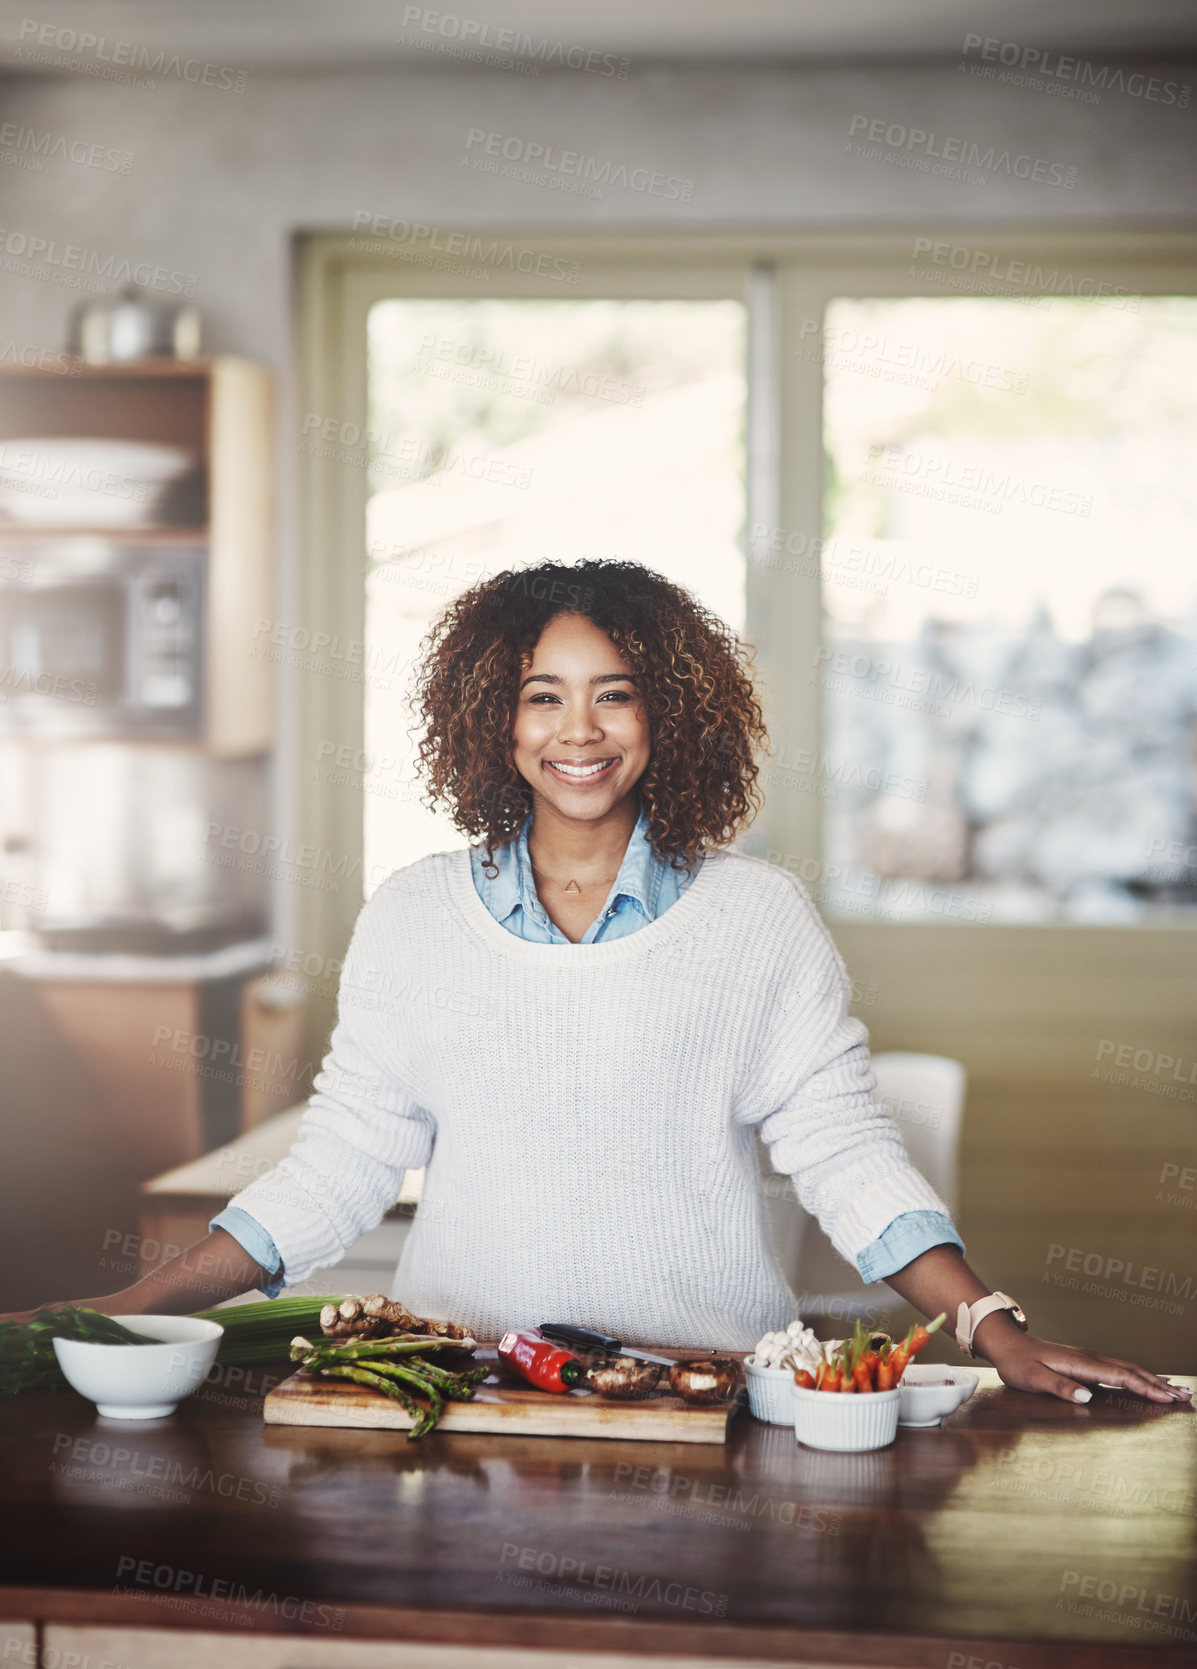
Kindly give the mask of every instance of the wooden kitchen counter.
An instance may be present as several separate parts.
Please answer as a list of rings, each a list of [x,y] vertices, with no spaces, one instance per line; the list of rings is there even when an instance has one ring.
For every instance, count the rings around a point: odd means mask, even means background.
[[[435,1434],[418,1446],[397,1432],[263,1427],[258,1369],[248,1397],[232,1384],[209,1385],[168,1420],[145,1425],[99,1419],[90,1404],[70,1393],[0,1403],[0,1471],[5,1487],[0,1635],[17,1657],[32,1626],[55,1652],[142,1669],[219,1663],[222,1669],[405,1665],[605,1665],[642,1652],[672,1663],[935,1665],[937,1669],[1100,1669],[1113,1664],[1192,1665],[1197,1637],[1197,1430],[1194,1413],[1099,1390],[1086,1408],[1004,1389],[988,1369],[973,1400],[936,1431],[900,1430],[895,1446],[869,1454],[835,1455],[798,1447],[790,1431],[737,1416],[727,1446]]]

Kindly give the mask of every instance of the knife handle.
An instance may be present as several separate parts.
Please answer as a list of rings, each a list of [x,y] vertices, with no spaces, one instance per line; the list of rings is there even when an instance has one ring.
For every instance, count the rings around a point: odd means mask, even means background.
[[[621,1350],[621,1342],[618,1338],[587,1329],[567,1324],[542,1323],[538,1329],[543,1337],[553,1342],[581,1350],[610,1354]]]

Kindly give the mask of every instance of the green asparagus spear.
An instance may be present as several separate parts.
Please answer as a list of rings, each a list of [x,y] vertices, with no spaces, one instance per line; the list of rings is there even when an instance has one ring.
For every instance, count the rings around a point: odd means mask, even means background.
[[[474,1390],[492,1371],[487,1367],[477,1367],[464,1374],[447,1374],[446,1370],[439,1369],[429,1372],[432,1366],[431,1362],[419,1362],[419,1364],[407,1364],[412,1373],[425,1384],[439,1391],[447,1402],[473,1402]],[[371,1362],[369,1368],[373,1374],[396,1374],[396,1367],[390,1362]],[[399,1369],[399,1375],[405,1375],[408,1369]]]
[[[386,1338],[370,1340],[346,1340],[324,1339],[313,1342],[301,1337],[292,1340],[291,1357],[294,1361],[312,1353],[338,1361],[354,1361],[375,1358],[415,1357],[440,1350],[462,1348],[462,1341],[434,1338]]]
[[[411,1367],[392,1364],[390,1373],[386,1375],[375,1375],[376,1378],[389,1384],[398,1381],[404,1381],[424,1394],[428,1399],[431,1418],[427,1430],[437,1424],[443,1411],[443,1396],[439,1389],[429,1380],[424,1379],[416,1370]]]
[[[322,1368],[318,1370],[324,1377],[344,1378],[381,1392],[399,1403],[412,1416],[413,1424],[408,1434],[410,1440],[417,1440],[435,1425],[436,1419],[431,1409],[426,1409],[403,1388],[392,1380],[363,1369],[345,1365]]]
[[[481,1364],[460,1372],[451,1371],[429,1361],[421,1359],[415,1366],[420,1375],[430,1380],[441,1388],[444,1396],[450,1400],[472,1400],[476,1386],[488,1377],[493,1370],[489,1364]],[[386,1373],[394,1371],[390,1363],[374,1360],[369,1363],[372,1372]]]

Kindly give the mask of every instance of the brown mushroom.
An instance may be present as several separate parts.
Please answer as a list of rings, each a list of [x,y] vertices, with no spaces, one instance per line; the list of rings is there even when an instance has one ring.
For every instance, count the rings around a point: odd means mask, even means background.
[[[586,1377],[588,1384],[603,1397],[612,1400],[638,1400],[652,1395],[657,1388],[663,1370],[661,1365],[624,1356],[616,1356],[589,1367]]]
[[[704,1357],[685,1359],[674,1363],[669,1372],[669,1384],[674,1393],[688,1402],[698,1404],[718,1404],[728,1401],[738,1389],[741,1382],[740,1363],[733,1357],[712,1355]]]

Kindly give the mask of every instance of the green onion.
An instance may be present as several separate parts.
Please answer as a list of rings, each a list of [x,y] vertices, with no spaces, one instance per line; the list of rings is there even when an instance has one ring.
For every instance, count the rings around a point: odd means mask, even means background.
[[[219,1364],[249,1366],[288,1360],[292,1338],[309,1329],[319,1335],[319,1313],[327,1303],[341,1304],[340,1295],[280,1297],[272,1300],[231,1305],[194,1313],[193,1318],[217,1322],[224,1330],[217,1357]]]
[[[157,1342],[131,1330],[117,1319],[83,1307],[65,1306],[59,1309],[41,1308],[29,1322],[0,1321],[0,1398],[30,1391],[56,1391],[68,1388],[53,1349],[54,1336],[98,1343],[145,1344]],[[247,1366],[287,1361],[293,1336],[308,1329],[319,1334],[319,1315],[326,1302],[341,1304],[340,1296],[292,1296],[198,1312],[195,1318],[214,1321],[224,1329],[217,1360],[226,1365]]]
[[[66,1388],[66,1381],[59,1368],[53,1346],[54,1337],[93,1343],[143,1345],[157,1342],[133,1331],[114,1318],[88,1308],[67,1305],[59,1309],[41,1308],[28,1322],[0,1321],[0,1398],[38,1390],[58,1390]]]

